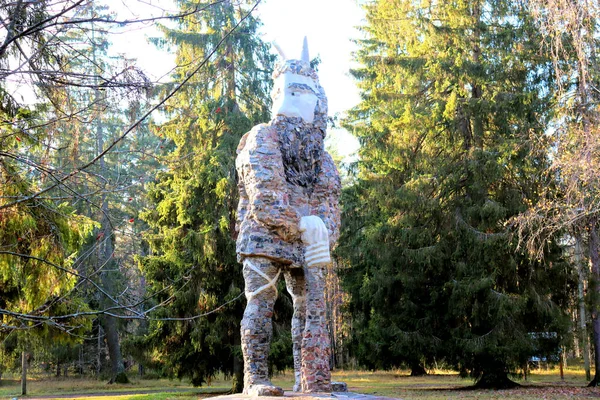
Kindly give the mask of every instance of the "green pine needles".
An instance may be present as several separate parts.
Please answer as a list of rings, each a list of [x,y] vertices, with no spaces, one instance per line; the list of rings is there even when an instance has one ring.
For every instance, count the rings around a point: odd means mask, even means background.
[[[234,376],[233,391],[240,391],[243,386],[239,324],[243,313],[243,279],[235,250],[235,215],[238,199],[235,168],[236,149],[241,137],[255,125],[269,120],[271,76],[274,59],[256,33],[258,21],[249,13],[251,2],[244,2],[238,6],[226,1],[211,5],[209,10],[185,19],[177,29],[164,29],[168,42],[177,46],[177,63],[189,67],[178,69],[177,76],[184,76],[216,49],[205,65],[166,106],[167,120],[156,134],[166,137],[168,150],[167,161],[148,188],[149,207],[141,216],[151,227],[145,238],[149,243],[151,255],[140,259],[140,264],[148,283],[148,292],[162,305],[152,316],[158,318],[191,318],[182,321],[155,321],[150,323],[148,334],[141,340],[148,359],[166,373],[180,378],[189,376],[195,385],[200,385],[219,372]],[[196,3],[179,1],[182,10],[195,7]],[[193,317],[218,309],[202,319]],[[236,30],[234,25],[243,20]]]
[[[350,267],[344,273],[344,284],[352,296],[350,307],[355,316],[353,352],[362,363],[374,369],[408,365],[414,374],[423,373],[425,367],[443,363],[473,377],[483,387],[507,387],[513,384],[507,376],[520,370],[537,348],[530,332],[556,332],[559,339],[567,335],[568,319],[563,311],[572,277],[556,242],[548,244],[544,262],[533,260],[517,249],[506,223],[533,203],[540,188],[548,184],[539,174],[548,164],[545,146],[534,146],[529,137],[542,137],[549,117],[550,62],[539,56],[540,39],[525,10],[512,1],[437,2],[375,1],[367,5],[366,39],[361,41],[357,59],[363,66],[353,72],[364,100],[352,110],[345,125],[359,137],[361,144],[358,181],[344,192],[343,230],[338,254]]]

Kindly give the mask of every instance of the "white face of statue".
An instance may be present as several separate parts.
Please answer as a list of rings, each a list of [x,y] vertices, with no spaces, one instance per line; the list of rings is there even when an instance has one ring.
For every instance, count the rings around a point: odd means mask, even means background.
[[[314,81],[310,78],[305,76],[294,74],[288,71],[277,78],[274,83],[273,94],[272,116],[281,115],[291,117],[300,117],[306,122],[311,124],[314,120],[314,112],[318,99],[316,95],[317,91]]]

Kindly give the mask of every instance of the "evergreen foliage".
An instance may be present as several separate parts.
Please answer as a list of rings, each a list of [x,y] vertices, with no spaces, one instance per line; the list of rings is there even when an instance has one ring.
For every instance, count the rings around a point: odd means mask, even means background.
[[[107,31],[95,25],[94,19],[109,20],[112,16],[106,7],[98,7],[89,2],[62,3],[63,11],[45,2],[28,3],[19,1],[3,6],[0,12],[10,31],[0,47],[1,82],[0,139],[2,185],[0,189],[1,257],[14,273],[12,277],[5,274],[6,291],[1,297],[7,301],[6,308],[26,314],[21,320],[35,321],[22,326],[15,322],[18,328],[35,327],[35,334],[19,334],[22,350],[28,350],[39,341],[66,344],[79,341],[91,328],[93,319],[78,314],[109,307],[116,313],[122,312],[122,304],[131,300],[122,272],[124,266],[114,249],[117,242],[126,243],[127,220],[123,216],[131,213],[130,203],[123,198],[133,199],[137,178],[148,165],[135,156],[144,153],[143,142],[124,141],[106,156],[90,162],[106,149],[106,145],[122,133],[141,104],[141,93],[148,89],[148,82],[140,71],[122,57],[109,57]],[[15,90],[15,82],[31,89],[29,100],[8,94]],[[50,329],[41,329],[36,319],[47,322],[46,327],[59,328],[74,336],[62,335]],[[65,27],[54,31],[52,21],[58,17],[58,12]],[[107,341],[118,344],[118,331],[111,336]],[[144,126],[136,132],[136,139],[143,139]],[[114,365],[123,370],[120,354]],[[69,320],[60,316],[73,313],[76,317]],[[6,321],[6,330],[16,327]]]
[[[50,331],[53,324],[44,324],[44,318],[53,317],[87,310],[79,297],[64,297],[70,293],[77,281],[74,265],[80,247],[95,225],[91,220],[77,213],[74,207],[59,197],[39,196],[38,192],[47,182],[56,179],[53,169],[48,167],[48,150],[52,137],[48,133],[45,119],[52,100],[59,93],[59,89],[40,86],[36,103],[28,104],[10,94],[7,79],[11,74],[10,67],[15,61],[22,62],[22,54],[16,53],[14,47],[3,47],[0,51],[0,67],[3,71],[0,87],[0,304],[2,323],[1,333],[3,337],[14,329],[25,329],[36,326],[36,334],[47,335],[58,334]],[[19,28],[25,29],[38,23],[48,16],[45,3],[36,3],[26,12],[16,3],[7,11],[14,11],[13,18],[20,23]],[[53,52],[45,46],[41,46],[28,61],[33,65],[42,68],[52,62]],[[35,32],[22,39],[22,44],[33,48],[46,40],[43,32]],[[80,318],[66,318],[55,327],[66,329],[72,325],[83,328],[89,325]],[[40,323],[34,322],[37,316]]]
[[[106,374],[111,382],[126,381],[123,358],[120,346],[121,332],[125,324],[114,315],[124,316],[129,313],[126,306],[140,299],[137,265],[128,253],[132,251],[132,236],[137,225],[136,210],[132,207],[134,199],[139,199],[143,183],[139,178],[157,164],[145,156],[160,141],[148,131],[148,124],[142,124],[131,134],[129,139],[121,142],[87,169],[89,176],[71,182],[71,189],[86,196],[76,196],[79,212],[98,222],[96,228],[83,246],[82,252],[86,255],[79,260],[78,269],[82,276],[91,277],[79,283],[78,291],[93,309],[101,312],[97,320],[103,328],[97,334],[102,334],[107,345],[111,372]],[[108,90],[101,87],[102,73],[122,76],[125,80],[133,78],[127,74],[137,71],[131,66],[133,61],[120,57],[109,57],[110,44],[108,34],[91,22],[89,26],[88,41],[80,31],[71,32],[62,39],[78,51],[65,62],[65,67],[90,77],[89,85],[68,87],[63,90],[64,102],[63,108],[53,111],[76,113],[83,123],[58,118],[54,126],[58,133],[56,141],[60,144],[55,163],[66,170],[98,156],[122,134],[137,118],[144,99],[142,95],[149,89],[148,82],[142,79],[145,85],[125,86]],[[96,16],[108,19],[110,15],[108,8],[95,6],[90,3],[79,10],[85,15]],[[105,310],[110,310],[112,315],[101,313]],[[102,373],[101,364],[99,360],[98,372]]]
[[[258,21],[248,13],[251,2],[232,3],[225,1],[212,4],[208,10],[182,20],[177,30],[164,28],[167,42],[177,48],[177,64],[185,67],[179,68],[174,77],[177,82],[207,57],[207,64],[168,102],[165,111],[168,121],[156,127],[156,134],[167,139],[164,150],[167,161],[148,188],[149,208],[140,216],[152,227],[145,236],[152,254],[139,260],[148,284],[148,292],[160,305],[152,315],[160,320],[151,321],[148,335],[138,340],[146,350],[146,358],[171,376],[191,378],[194,385],[200,385],[219,371],[234,375],[233,390],[240,391],[242,366],[239,328],[243,310],[243,279],[235,250],[235,215],[238,197],[234,164],[237,146],[242,135],[258,123],[269,120],[271,74],[274,58],[257,35]],[[209,4],[180,1],[178,6],[183,10]],[[176,321],[159,318],[181,318]]]
[[[389,368],[404,363],[416,370],[440,360],[473,377],[482,386],[511,386],[506,375],[522,367],[534,351],[535,342],[529,332],[557,332],[560,338],[567,333],[567,319],[561,306],[565,306],[572,279],[570,268],[560,259],[560,250],[554,241],[546,245],[544,261],[534,260],[517,250],[506,221],[527,209],[548,182],[538,174],[548,164],[546,143],[530,141],[530,137],[542,138],[549,116],[550,63],[539,55],[540,39],[525,9],[518,3],[507,1],[440,2],[375,1],[367,5],[366,37],[356,57],[363,66],[354,71],[364,100],[352,111],[346,125],[361,141],[358,181],[344,193],[343,229],[338,254],[351,266],[344,275],[344,284],[352,296],[351,307],[354,314],[354,350],[360,361],[371,368]]]

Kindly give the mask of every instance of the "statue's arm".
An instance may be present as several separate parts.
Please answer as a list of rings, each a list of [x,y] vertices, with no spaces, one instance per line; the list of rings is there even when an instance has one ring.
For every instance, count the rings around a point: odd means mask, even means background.
[[[324,153],[321,170],[313,194],[311,203],[313,210],[323,221],[328,230],[330,245],[333,250],[338,240],[341,220],[340,215],[339,200],[341,192],[341,183],[339,175],[332,158],[328,153]]]
[[[284,240],[289,241],[300,240],[299,225],[300,216],[289,204],[289,197],[285,180],[281,155],[276,138],[265,135],[263,130],[258,133],[248,138],[243,149],[239,152],[236,163],[240,181],[240,190],[244,192],[247,201],[245,218],[252,218],[273,230]]]

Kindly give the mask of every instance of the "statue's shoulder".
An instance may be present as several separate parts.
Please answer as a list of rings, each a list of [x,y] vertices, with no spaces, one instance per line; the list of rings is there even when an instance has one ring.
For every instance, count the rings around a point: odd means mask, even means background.
[[[321,158],[321,168],[320,179],[330,183],[327,184],[337,187],[341,187],[341,183],[338,170],[332,157],[327,151],[324,151]]]
[[[255,126],[248,132],[242,136],[237,149],[237,154],[239,154],[243,151],[253,149],[272,146],[277,143],[277,134],[275,129],[271,125],[263,123]]]
[[[335,165],[335,163],[331,155],[326,151],[324,151],[321,158],[322,168],[328,170],[333,170],[337,171],[337,169]]]

